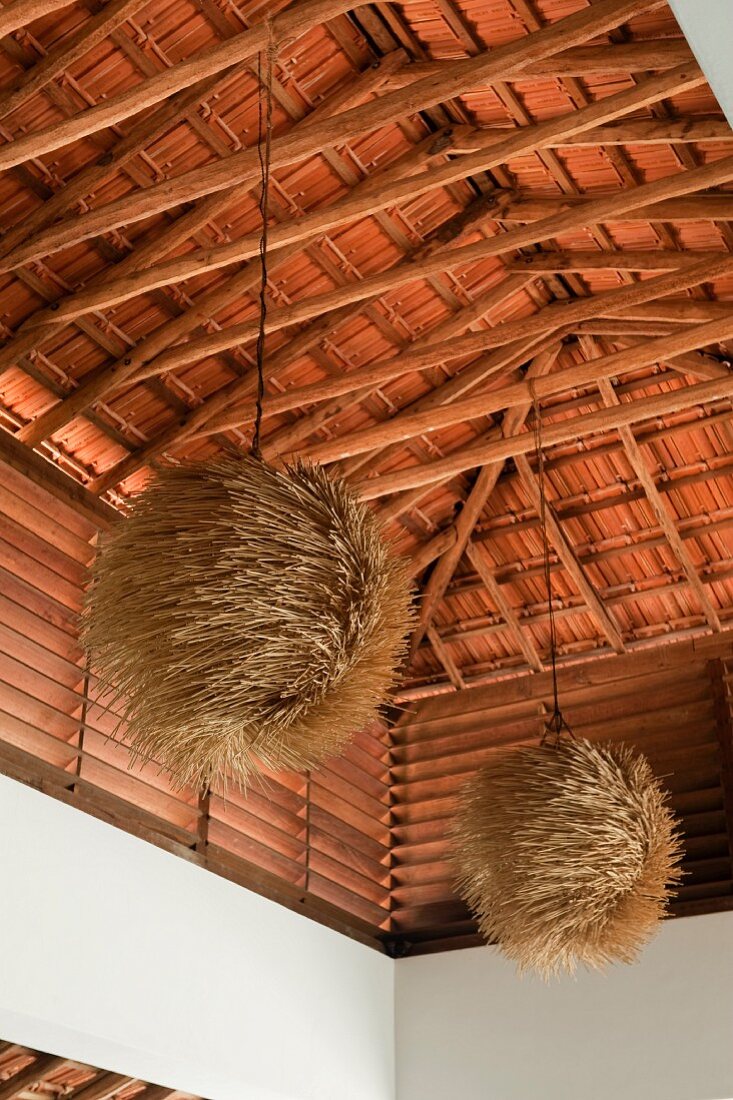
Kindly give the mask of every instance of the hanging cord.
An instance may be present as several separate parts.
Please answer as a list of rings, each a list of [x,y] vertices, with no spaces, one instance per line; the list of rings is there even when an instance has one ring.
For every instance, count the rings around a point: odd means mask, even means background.
[[[256,412],[251,445],[251,452],[254,457],[261,458],[260,437],[263,411],[265,332],[267,313],[267,270],[269,191],[271,160],[272,118],[273,98],[272,94],[273,68],[276,51],[273,38],[272,23],[268,19],[268,41],[264,82],[264,106],[262,91],[263,86],[262,51],[258,55],[258,82],[260,90],[258,104],[258,136],[257,145],[261,176],[261,187],[259,205],[261,220],[261,234],[259,244],[259,253],[261,276],[259,299],[259,325],[256,349],[257,387],[256,402]]]
[[[549,543],[547,531],[547,507],[545,483],[545,459],[542,438],[542,417],[534,383],[530,379],[530,388],[533,403],[535,447],[538,467],[538,486],[540,501],[539,515],[543,549],[543,567],[547,598],[550,639],[550,652],[553,700],[553,710],[545,726],[541,741],[543,745],[549,741],[556,745],[564,732],[573,737],[572,732],[563,716],[559,703],[557,668],[557,634],[553,598]]]

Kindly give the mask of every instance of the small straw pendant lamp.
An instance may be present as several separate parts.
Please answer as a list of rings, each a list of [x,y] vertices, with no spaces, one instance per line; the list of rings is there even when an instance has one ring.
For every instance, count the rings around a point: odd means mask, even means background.
[[[615,961],[632,962],[664,914],[672,887],[679,879],[680,844],[674,817],[645,757],[630,747],[616,743],[598,744],[574,737],[562,715],[558,699],[556,641],[545,511],[544,466],[539,405],[534,401],[545,576],[547,586],[554,707],[539,745],[509,750],[477,773],[462,791],[452,833],[458,890],[478,920],[480,932],[523,970],[533,970],[546,979],[562,972],[572,972],[580,965],[599,969]]]
[[[257,349],[258,400],[251,455],[165,468],[134,501],[129,516],[104,539],[94,566],[83,622],[83,637],[101,684],[120,703],[133,756],[158,762],[176,784],[205,789],[217,780],[244,784],[259,768],[305,770],[343,749],[352,735],[373,719],[395,677],[413,615],[407,571],[385,546],[376,517],[342,483],[330,479],[321,469],[298,464],[280,471],[262,461],[259,446],[263,391],[268,188],[269,184],[273,47],[267,52],[265,154],[262,158],[260,330]]]

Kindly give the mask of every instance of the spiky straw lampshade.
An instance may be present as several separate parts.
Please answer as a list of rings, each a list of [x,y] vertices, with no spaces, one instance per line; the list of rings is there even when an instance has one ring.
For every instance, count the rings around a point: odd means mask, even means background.
[[[554,745],[520,748],[505,754],[478,773],[464,790],[453,832],[460,893],[478,919],[480,930],[523,969],[533,969],[545,977],[582,965],[599,968],[612,961],[631,962],[664,913],[671,886],[679,879],[679,845],[672,813],[646,759],[625,745],[593,744],[586,740],[563,740]]]
[[[392,682],[411,620],[409,584],[401,563],[388,552],[373,514],[343,485],[316,468],[301,465],[280,472],[250,456],[168,468],[136,498],[129,517],[117,525],[99,549],[85,611],[83,636],[102,684],[114,692],[125,714],[126,736],[136,755],[159,762],[177,782],[200,788],[227,774],[242,783],[261,763],[273,769],[306,769],[342,749],[353,733],[371,720]]]

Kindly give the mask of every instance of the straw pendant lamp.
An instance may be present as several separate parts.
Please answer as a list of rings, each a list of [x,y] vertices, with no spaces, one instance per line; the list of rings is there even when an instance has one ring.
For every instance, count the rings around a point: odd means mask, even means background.
[[[306,770],[343,749],[352,735],[374,718],[394,679],[411,621],[411,597],[406,570],[385,546],[376,518],[342,483],[330,479],[321,469],[300,464],[276,471],[260,455],[267,267],[267,210],[272,120],[272,72],[274,49],[268,49],[264,156],[262,151],[263,115],[260,101],[261,206],[262,222],[257,411],[251,455],[166,468],[133,502],[130,515],[104,540],[95,563],[84,615],[83,636],[103,688],[110,690],[123,712],[125,735],[135,757],[158,762],[176,784],[207,789],[215,780],[243,783],[260,768]]]
[[[652,935],[665,910],[672,886],[679,880],[680,841],[664,792],[644,756],[631,747],[616,743],[593,743],[573,736],[559,707],[556,661],[557,646],[550,575],[540,411],[536,396],[534,406],[545,574],[549,610],[553,708],[538,746],[509,750],[480,771],[462,790],[452,835],[458,890],[477,919],[481,933],[523,970],[534,970],[545,978],[583,965],[598,969],[614,961],[631,962]]]

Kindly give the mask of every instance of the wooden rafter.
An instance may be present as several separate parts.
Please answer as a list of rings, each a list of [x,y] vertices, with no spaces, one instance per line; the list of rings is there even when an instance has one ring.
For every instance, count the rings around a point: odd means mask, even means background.
[[[557,273],[569,271],[579,273],[598,270],[625,271],[660,271],[673,270],[705,261],[716,262],[724,254],[720,251],[671,250],[662,248],[643,250],[590,251],[584,250],[571,251],[547,250],[506,263],[509,270],[538,272],[538,274]]]
[[[585,46],[569,48],[549,58],[536,61],[523,70],[522,78],[547,77],[574,77],[606,76],[612,73],[644,73],[649,71],[673,67],[693,59],[685,39],[667,39],[655,41],[633,42],[619,45]],[[421,62],[417,61],[390,78],[388,86],[392,88],[403,88],[418,79],[430,76],[441,81],[446,70],[453,62],[433,61]],[[509,69],[505,73],[498,76],[496,81],[507,81],[512,79],[513,70]]]
[[[401,413],[386,424],[378,424],[308,448],[308,456],[323,463],[342,459],[468,419],[482,417],[501,410],[503,401],[526,400],[526,387],[513,387],[458,399],[445,406]],[[360,381],[376,384],[445,359],[486,350],[520,338],[565,329],[560,319],[574,320],[573,314],[593,312],[595,299],[584,299],[571,303],[562,311],[551,305],[540,315],[496,327],[486,333],[457,339],[450,344],[428,345],[423,351],[407,352],[397,361],[388,361],[360,372]],[[549,394],[574,385],[590,385],[596,378],[638,368],[660,360],[664,361],[708,343],[730,339],[731,311],[725,311],[722,317],[701,325],[676,328],[669,334],[597,361],[590,368],[586,365],[570,369],[566,379],[548,379],[541,388]],[[314,401],[353,391],[354,383],[347,377],[314,384],[265,401],[265,415],[269,416]],[[706,376],[727,377],[727,368],[713,361],[703,360],[686,368]],[[649,281],[608,293],[620,298],[649,293]],[[251,408],[237,417],[240,423],[254,415]]]
[[[492,568],[479,545],[469,540],[466,550],[467,558],[473,566],[497,611],[507,625],[512,638],[523,654],[529,667],[535,671],[542,671],[544,666],[536,646],[529,634],[523,627],[522,621],[497,582]]]
[[[509,377],[522,368],[528,360],[545,351],[559,339],[554,331],[544,336],[526,341],[517,341],[480,357],[476,362],[462,370],[446,381],[434,387],[429,394],[404,408],[397,415],[417,413],[454,402],[492,377],[499,374]],[[334,467],[340,475],[353,480],[356,473],[367,464],[378,463],[382,465],[399,452],[401,443],[396,442],[351,456]]]
[[[0,95],[0,119],[18,109],[33,96],[89,52],[144,6],[145,0],[112,0],[98,12],[82,24],[76,32],[58,47],[50,51],[26,72],[16,80],[14,84]]]
[[[733,395],[733,373],[727,376],[691,386],[685,386],[612,409],[586,414],[571,421],[549,427],[544,434],[548,445],[574,440],[604,430],[616,430],[621,426],[668,414],[716,399]],[[528,453],[535,446],[529,436],[518,434],[502,440],[475,443],[442,459],[423,465],[384,475],[361,482],[358,487],[362,499],[372,499],[398,491],[440,481],[456,473],[473,468],[484,463]],[[716,331],[733,332],[733,325],[726,325]]]
[[[672,552],[681,565],[689,585],[701,607],[706,619],[713,630],[720,631],[721,625],[718,613],[715,609],[672,519],[665,503],[657,488],[640,448],[629,425],[621,425],[618,429],[625,453],[632,468],[643,488],[648,502],[668,542]],[[611,408],[620,404],[609,379],[602,379],[599,384],[599,389],[607,407]]]
[[[660,98],[699,86],[705,80],[699,68],[690,64],[648,78],[637,85],[563,116],[512,131],[500,141],[489,140],[475,152],[467,152],[427,174],[366,191],[363,198],[341,200],[272,232],[271,247],[275,249],[313,236],[356,217],[417,196],[504,163],[507,159],[537,150],[550,141],[578,133],[654,102]],[[118,277],[106,288],[77,297],[67,304],[65,313],[44,316],[42,321],[57,324],[66,316],[121,300],[134,294],[256,255],[258,238],[255,233],[227,245],[219,246],[153,267],[144,275]],[[93,235],[157,212],[149,187],[144,196],[135,194],[58,225],[0,259],[0,270],[8,270]],[[298,158],[321,152],[339,139],[353,136],[346,127],[349,111],[338,120],[345,124],[341,135],[335,135],[327,122],[312,126],[305,135],[288,135],[278,140],[288,148],[300,137]],[[711,173],[693,176],[691,187],[669,191],[674,195],[714,185],[727,178]],[[506,217],[506,211],[516,197],[513,191],[494,196],[495,216]],[[591,216],[610,217],[625,211],[622,192],[610,196],[617,200],[605,211],[590,210]],[[656,189],[641,192],[640,203],[667,199],[666,188]],[[279,153],[277,141],[273,143],[273,167],[290,162],[291,152]],[[249,187],[258,175],[255,161],[238,182]],[[549,201],[550,214],[558,214],[558,199]],[[197,196],[181,187],[181,201]],[[232,185],[233,169],[223,190],[229,195]],[[387,101],[382,99],[365,106],[374,109]],[[391,120],[399,118],[400,106]],[[382,122],[374,117],[374,127]]]
[[[110,385],[119,385],[125,373],[112,368],[107,372],[101,372],[58,406],[53,408],[24,430],[23,439],[34,444],[51,434],[103,394]],[[571,210],[529,227],[480,242],[481,248],[466,246],[483,257],[500,254],[534,241],[548,238],[579,223]],[[655,193],[685,190],[695,186],[690,177],[700,181],[728,179],[733,173],[733,158],[727,158],[694,172],[681,173],[645,186],[647,195],[653,189]],[[702,268],[705,280],[717,277],[733,268],[733,260],[725,258],[715,264],[693,265],[669,277],[667,282],[658,281],[653,284],[661,295],[694,285],[697,272]],[[637,192],[620,192],[607,199],[599,200],[596,207],[599,217],[611,207],[632,208]],[[19,347],[24,354],[28,349],[28,331],[20,345],[12,343],[0,353],[0,366],[13,362]],[[586,313],[581,312],[588,302],[562,306],[563,310],[574,315],[567,320],[581,320],[594,315],[593,309]],[[320,297],[320,309],[326,308],[329,302],[333,309],[342,303],[344,292],[340,290]],[[378,278],[372,286],[372,293],[379,292],[378,288],[395,284],[394,276]],[[354,288],[347,288],[350,300],[358,299],[365,293],[363,281]],[[627,289],[640,295],[636,301],[646,301],[653,296],[646,288],[632,287]],[[218,333],[209,342],[220,348],[225,339]],[[314,309],[314,299],[304,309],[307,315]],[[304,393],[301,398],[306,401],[309,397]],[[35,342],[31,334],[30,347]]]
[[[95,480],[94,490],[101,492],[125,478],[175,442],[183,441],[204,430],[206,434],[227,429],[229,412],[233,403],[254,393],[256,381],[251,377],[232,382],[195,409],[182,421],[178,421],[133,455],[123,461],[119,467]],[[266,370],[268,377],[275,375],[313,347],[328,332],[338,325],[354,319],[365,306],[361,299],[357,308],[344,307],[336,314],[316,321],[288,342],[282,350],[268,358]],[[527,280],[521,276],[516,280],[501,284],[498,290],[482,296],[476,305],[468,307],[436,328],[435,333],[449,335],[468,327],[477,317],[487,312],[504,297],[512,295],[526,285]],[[440,229],[435,239],[430,239],[401,265],[409,268],[420,263],[420,254],[443,254],[444,250],[472,228],[473,220],[471,208]],[[428,333],[424,339],[416,342],[416,347],[428,342],[432,333]],[[377,301],[377,295],[370,300]]]
[[[0,12],[0,38],[4,38],[19,29],[34,21],[50,14],[69,5],[72,0],[14,0],[9,4],[4,6]]]
[[[555,550],[564,568],[586,604],[591,615],[615,652],[620,653],[625,652],[625,644],[617,623],[599,596],[595,587],[590,581],[580,561],[561,524],[552,511],[551,501],[546,506],[546,524],[549,542]],[[533,471],[525,454],[513,455],[521,481],[535,511],[539,512],[541,505],[539,488]]]
[[[443,596],[459,562],[465,551],[479,517],[484,509],[501,473],[503,461],[481,464],[475,482],[454,523],[456,538],[440,558],[433,570],[425,588],[419,611],[418,621],[411,637],[410,653],[414,656]],[[551,369],[559,352],[559,344],[535,357],[527,368],[525,386],[532,385]],[[530,404],[527,400],[507,413],[502,423],[501,432],[504,437],[512,436],[521,429],[529,412]]]
[[[458,690],[462,690],[466,686],[459,669],[452,656],[449,650],[444,644],[440,635],[436,629],[430,624],[426,631],[427,637],[431,646],[454,686]]]
[[[642,222],[672,221],[679,222],[703,220],[725,222],[733,219],[733,197],[725,193],[702,193],[698,195],[682,195],[678,197],[611,211],[606,217],[607,221]],[[535,196],[517,192],[497,195],[497,202],[500,206],[499,220],[508,223],[529,223],[557,216],[572,208],[593,218],[593,203],[599,200],[584,197],[564,196],[560,197]]]
[[[254,57],[268,46],[270,34],[276,44],[284,43],[368,0],[303,0],[272,19],[270,31],[264,21],[225,42],[144,80],[134,87],[63,122],[18,138],[0,147],[0,170],[44,155],[159,103],[188,87]]]

